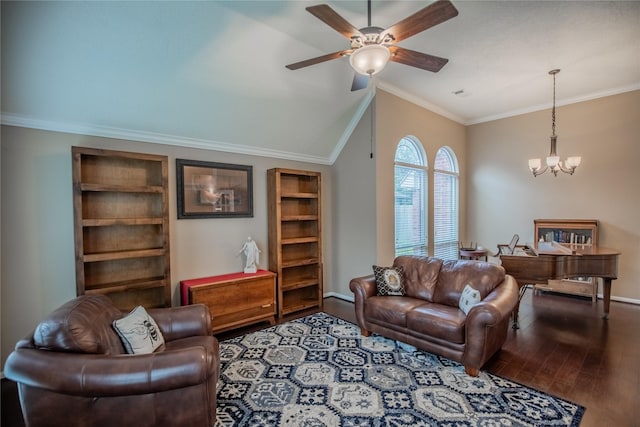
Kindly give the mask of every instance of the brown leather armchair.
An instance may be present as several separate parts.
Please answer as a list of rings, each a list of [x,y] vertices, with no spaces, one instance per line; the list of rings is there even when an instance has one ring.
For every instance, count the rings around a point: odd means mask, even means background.
[[[216,413],[216,385],[219,374],[219,343],[211,334],[211,321],[207,306],[197,305],[147,310],[156,322],[166,343],[152,354],[127,354],[111,322],[125,315],[112,304],[110,299],[101,295],[85,295],[68,302],[56,310],[35,329],[34,333],[19,342],[7,360],[4,369],[5,376],[18,384],[19,398],[27,427],[44,426],[103,426],[107,427],[131,425],[142,426],[213,426]]]

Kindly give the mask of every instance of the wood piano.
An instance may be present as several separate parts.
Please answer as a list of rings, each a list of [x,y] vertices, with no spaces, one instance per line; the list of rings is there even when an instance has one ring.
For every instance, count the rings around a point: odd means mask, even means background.
[[[524,255],[500,255],[505,272],[511,275],[517,280],[521,298],[527,284],[543,284],[552,279],[568,279],[578,277],[599,277],[603,279],[604,318],[607,319],[609,314],[610,300],[612,280],[617,279],[618,269],[618,259],[620,252],[614,249],[592,246],[593,247],[577,248],[570,254],[535,253]],[[518,328],[518,318],[519,302],[514,311],[514,328]]]

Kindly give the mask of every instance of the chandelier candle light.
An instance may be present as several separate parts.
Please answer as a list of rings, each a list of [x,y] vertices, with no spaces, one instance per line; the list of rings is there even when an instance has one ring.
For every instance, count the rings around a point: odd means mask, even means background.
[[[581,156],[576,156],[568,157],[564,163],[564,165],[557,154],[556,147],[557,143],[556,126],[555,97],[556,99],[555,84],[556,74],[560,72],[560,69],[555,69],[548,72],[553,76],[553,96],[552,119],[552,134],[550,138],[551,147],[549,156],[546,159],[546,165],[542,169],[541,158],[531,159],[528,160],[529,169],[535,177],[542,174],[549,169],[555,177],[559,171],[572,175],[581,162]]]

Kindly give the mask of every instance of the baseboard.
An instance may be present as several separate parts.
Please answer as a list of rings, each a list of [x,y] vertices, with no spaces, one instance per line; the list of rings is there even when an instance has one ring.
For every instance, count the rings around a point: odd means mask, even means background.
[[[636,305],[640,305],[640,300],[636,299],[628,298],[625,297],[611,296],[610,300],[620,302],[632,304]],[[598,299],[603,299],[603,295],[602,294],[598,294]]]
[[[333,297],[350,302],[354,302],[354,298],[353,295],[346,295],[335,292],[330,292],[323,294],[323,298]]]

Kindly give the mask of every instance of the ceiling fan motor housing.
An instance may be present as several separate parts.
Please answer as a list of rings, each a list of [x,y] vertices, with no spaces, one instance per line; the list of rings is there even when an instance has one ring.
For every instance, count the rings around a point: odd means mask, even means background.
[[[355,35],[351,37],[351,49],[357,49],[367,45],[376,44],[381,44],[380,36],[384,30],[383,28],[370,26],[359,29],[360,34]]]

